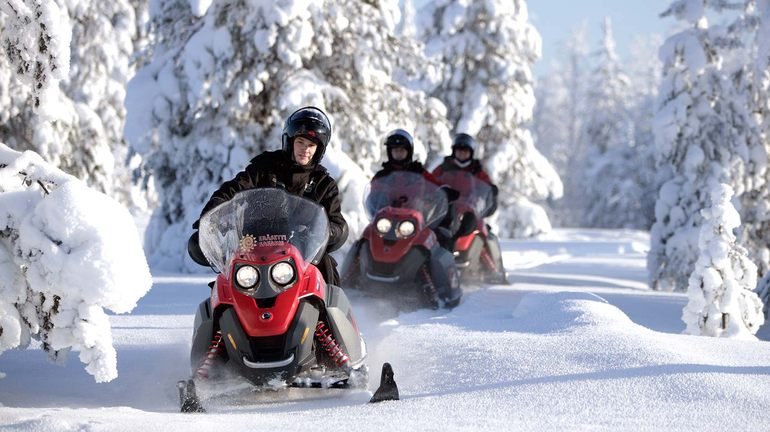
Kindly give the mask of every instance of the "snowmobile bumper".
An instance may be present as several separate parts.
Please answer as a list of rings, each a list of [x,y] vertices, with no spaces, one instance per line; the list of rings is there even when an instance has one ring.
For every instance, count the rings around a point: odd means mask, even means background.
[[[255,369],[268,369],[283,368],[293,363],[294,361],[294,354],[292,353],[289,357],[283,360],[276,361],[270,362],[251,362],[244,356],[242,360],[244,365],[250,368]]]

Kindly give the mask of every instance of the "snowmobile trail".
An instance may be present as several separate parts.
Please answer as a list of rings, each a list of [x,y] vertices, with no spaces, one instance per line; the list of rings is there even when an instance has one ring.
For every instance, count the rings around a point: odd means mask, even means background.
[[[451,310],[420,310],[404,313],[351,294],[360,330],[368,344],[369,385],[366,390],[334,389],[286,389],[273,394],[235,393],[207,403],[207,414],[179,414],[175,381],[190,373],[188,356],[192,332],[194,308],[210,291],[202,277],[163,275],[131,315],[111,316],[120,377],[110,383],[96,384],[72,355],[64,368],[49,363],[40,348],[5,352],[0,358],[0,405],[0,429],[16,430],[109,431],[163,430],[168,432],[254,429],[313,430],[323,427],[361,432],[553,430],[676,431],[709,430],[728,423],[734,429],[767,430],[766,406],[770,405],[767,342],[729,340],[682,335],[681,310],[687,300],[685,295],[634,289],[645,282],[646,255],[629,247],[641,237],[638,233],[561,231],[556,234],[558,244],[508,240],[503,242],[511,286],[468,285],[461,304]],[[379,369],[385,361],[392,363],[401,401],[368,404],[379,381]],[[574,274],[620,281],[603,286],[562,283]],[[541,265],[526,267],[518,265],[565,253],[571,257],[563,260],[541,260]],[[526,281],[523,275],[538,277],[538,284]]]

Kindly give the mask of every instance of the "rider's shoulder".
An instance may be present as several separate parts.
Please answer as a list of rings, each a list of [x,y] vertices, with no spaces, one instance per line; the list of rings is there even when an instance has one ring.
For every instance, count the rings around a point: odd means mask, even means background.
[[[273,151],[265,151],[251,159],[250,163],[254,165],[261,166],[275,166],[275,164],[282,164],[286,159],[283,150],[275,150]]]
[[[315,175],[325,175],[329,176],[329,173],[327,168],[319,163],[320,164],[317,164],[313,167],[312,172]]]
[[[409,166],[409,170],[415,172],[419,173],[423,173],[426,169],[420,161],[412,161]]]

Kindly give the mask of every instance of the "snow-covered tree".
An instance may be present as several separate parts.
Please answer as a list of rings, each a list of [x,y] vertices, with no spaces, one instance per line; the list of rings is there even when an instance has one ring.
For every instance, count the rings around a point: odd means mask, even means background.
[[[127,0],[96,2],[86,0],[52,1],[13,0],[0,4],[0,30],[6,55],[0,58],[0,139],[19,150],[29,149],[38,152],[49,162],[128,204],[145,205],[142,195],[132,195],[130,172],[126,169],[127,147],[122,138],[123,131],[125,86],[131,73],[130,62],[137,40],[138,26],[135,7]]]
[[[19,153],[0,143],[0,353],[9,349],[28,347],[32,339],[41,341],[43,350],[53,359],[62,361],[71,349],[78,351],[80,359],[98,383],[117,378],[116,352],[113,346],[109,319],[104,309],[117,313],[131,312],[139,299],[151,288],[152,281],[133,219],[123,206],[101,193],[87,187],[84,183],[44,162],[39,155],[30,151]]]
[[[574,162],[582,158],[585,151],[580,134],[585,116],[588,67],[588,50],[586,42],[586,25],[584,23],[572,29],[564,43],[559,57],[549,69],[548,73],[536,79],[535,88],[536,105],[534,110],[532,127],[537,147],[553,165],[564,184],[564,196],[560,199],[547,201],[550,219],[556,226],[579,226],[581,221],[576,215],[580,214],[584,204],[580,187],[585,172]]]
[[[402,0],[402,16],[398,28],[398,34],[408,38],[414,38],[417,34],[415,19],[415,10],[412,0]]]
[[[622,70],[616,53],[610,18],[604,18],[602,44],[594,55],[595,67],[590,75],[586,101],[590,109],[586,114],[582,133],[586,151],[577,157],[575,163],[585,173],[580,183],[581,199],[583,203],[582,226],[635,228],[635,211],[638,211],[641,192],[633,177],[622,174],[633,172],[637,162],[634,157],[633,126],[629,107],[630,97],[630,81]],[[610,178],[615,181],[601,181]]]
[[[621,227],[647,229],[651,226],[656,191],[652,121],[659,77],[660,63],[651,60],[651,46],[656,46],[652,37],[636,42],[623,66],[614,51],[614,43],[608,21],[599,49],[591,56],[585,47],[585,26],[573,30],[566,42],[564,50],[546,75],[539,78],[535,88],[537,100],[533,125],[537,146],[554,165],[564,183],[564,198],[548,203],[551,220],[559,226]],[[628,76],[624,71],[630,64]],[[607,178],[618,179],[608,182]]]
[[[770,272],[767,272],[759,281],[756,287],[753,291],[757,294],[763,306],[762,310],[766,323],[770,318]]]
[[[417,157],[448,153],[450,139],[445,107],[437,100],[405,87],[393,77],[417,80],[425,61],[417,44],[394,34],[399,18],[398,2],[349,0],[323,3],[306,1],[268,3],[237,0],[218,0],[211,2],[190,2],[186,0],[156,0],[150,9],[154,40],[151,60],[130,82],[127,97],[128,119],[125,133],[133,149],[143,157],[145,174],[153,178],[162,206],[155,211],[147,232],[146,247],[154,253],[149,260],[160,267],[196,269],[184,252],[187,239],[203,205],[217,186],[245,167],[249,159],[263,151],[280,148],[283,120],[295,109],[305,105],[317,105],[330,115],[334,132],[324,165],[351,166],[329,158],[345,154],[367,174],[380,163],[382,137],[397,126],[415,132]],[[360,208],[360,184],[368,179],[347,176],[342,205],[348,209]],[[363,214],[344,213],[355,227]]]
[[[626,145],[632,140],[628,109],[625,105],[630,98],[630,80],[621,68],[619,59],[615,51],[615,45],[610,18],[605,18],[603,25],[603,35],[600,48],[594,54],[595,66],[590,74],[587,95],[587,105],[591,108],[587,113],[585,124],[582,132],[587,145],[589,158],[605,154],[611,149],[622,145]]]
[[[757,29],[754,42],[756,53],[753,72],[755,96],[754,103],[754,109],[760,122],[759,126],[763,141],[767,142],[770,131],[770,0],[756,0]],[[753,248],[749,246],[758,264],[760,272],[763,276],[755,290],[764,305],[765,319],[770,318],[770,270],[766,263],[770,262],[770,227],[768,223],[770,216],[770,203],[767,198],[769,192],[768,187],[754,191],[755,206],[756,223],[746,225],[747,237],[755,239]]]
[[[751,290],[756,286],[757,272],[756,266],[748,257],[747,251],[737,243],[734,230],[740,226],[740,216],[731,202],[733,191],[731,187],[725,184],[716,184],[708,192],[712,205],[702,211],[703,223],[699,231],[699,255],[693,272],[688,281],[688,303],[683,312],[682,319],[687,324],[686,332],[695,335],[754,339],[754,335],[764,321],[761,299]]]
[[[705,2],[701,0],[677,0],[664,15],[673,15],[689,23],[690,27],[669,37],[659,51],[664,65],[664,74],[659,95],[659,106],[655,121],[655,134],[661,186],[655,208],[655,222],[651,230],[651,248],[648,261],[652,288],[666,290],[685,289],[697,256],[697,234],[702,221],[700,210],[707,207],[707,195],[703,192],[716,183],[725,183],[732,186],[739,201],[746,191],[757,155],[765,152],[754,138],[745,97],[734,84],[735,70],[722,60],[736,45],[737,41],[726,26],[709,26],[706,16],[706,7],[714,8],[718,13],[725,6],[720,2]]]
[[[750,163],[747,168],[746,190],[741,199],[740,211],[743,223],[741,230],[740,242],[749,250],[750,255],[757,265],[761,276],[770,272],[770,187],[770,170],[768,166],[770,155],[770,143],[768,139],[770,131],[770,40],[770,0],[748,0],[744,19],[735,25],[735,33],[744,33],[744,48],[736,53],[733,60],[740,66],[733,75],[733,81],[738,91],[742,95],[750,113],[750,122],[747,126],[752,139]]]
[[[550,224],[543,208],[533,202],[562,197],[562,184],[554,169],[534,146],[531,134],[526,128],[531,120],[535,101],[531,65],[540,58],[541,41],[536,29],[529,23],[525,0],[506,1],[496,0],[480,2],[465,0],[436,0],[425,5],[420,11],[419,24],[429,57],[437,58],[443,66],[442,80],[432,93],[445,103],[449,109],[448,116],[454,132],[466,132],[476,137],[479,144],[478,155],[500,188],[500,210],[497,214],[501,233],[505,236],[527,236],[550,230]]]
[[[655,137],[653,127],[656,109],[656,103],[661,80],[662,64],[658,59],[656,53],[657,49],[662,43],[662,37],[658,35],[652,35],[645,37],[635,38],[629,50],[629,76],[631,80],[631,112],[634,134],[633,140],[634,146],[633,152],[636,165],[633,174],[636,183],[642,191],[639,200],[638,222],[637,227],[649,230],[654,221],[654,210],[656,197],[660,184],[658,183],[655,150]]]

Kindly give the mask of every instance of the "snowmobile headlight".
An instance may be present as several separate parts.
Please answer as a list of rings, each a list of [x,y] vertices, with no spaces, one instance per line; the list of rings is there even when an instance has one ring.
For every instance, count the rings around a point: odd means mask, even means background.
[[[381,234],[385,234],[389,232],[392,226],[392,222],[389,219],[385,218],[381,218],[376,221],[376,227],[377,231]]]
[[[401,222],[398,226],[397,230],[399,235],[403,237],[407,237],[411,235],[415,232],[415,226],[413,222],[408,220]]]
[[[271,270],[271,277],[273,281],[280,285],[286,285],[290,283],[294,278],[295,274],[294,267],[287,262],[283,261],[274,265]]]
[[[246,289],[251,289],[258,283],[259,279],[259,274],[258,270],[254,267],[249,265],[244,265],[239,268],[236,273],[236,280],[239,286]]]

